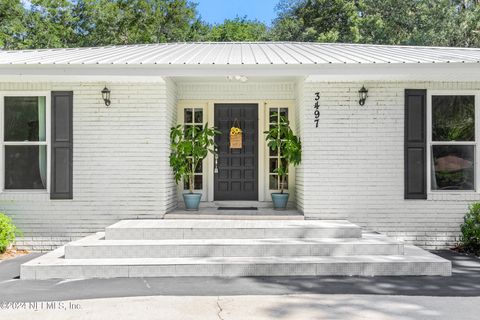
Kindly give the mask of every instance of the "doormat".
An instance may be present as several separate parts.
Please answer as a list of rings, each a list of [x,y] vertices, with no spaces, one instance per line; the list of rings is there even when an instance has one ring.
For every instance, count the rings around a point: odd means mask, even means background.
[[[258,210],[258,208],[256,207],[218,207],[217,210]]]

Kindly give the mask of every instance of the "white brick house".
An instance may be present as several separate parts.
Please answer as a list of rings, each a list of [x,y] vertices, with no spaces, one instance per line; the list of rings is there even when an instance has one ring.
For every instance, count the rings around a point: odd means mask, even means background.
[[[480,49],[298,43],[204,43],[200,44],[169,44],[49,50],[0,51],[0,119],[2,148],[0,210],[11,216],[25,234],[20,246],[43,250],[48,250],[103,228],[119,220],[131,218],[159,218],[178,207],[182,190],[175,185],[169,165],[169,128],[178,123],[215,123],[215,106],[256,104],[258,117],[255,174],[256,202],[269,204],[271,192],[277,189],[276,177],[272,172],[276,157],[269,154],[262,133],[268,128],[271,111],[286,111],[303,143],[303,163],[289,177],[290,203],[309,219],[347,219],[365,228],[397,237],[427,248],[441,248],[453,245],[458,239],[460,224],[469,203],[480,200],[480,182],[479,151],[476,142],[480,137],[478,121],[480,109]],[[216,199],[214,159],[209,155],[198,175],[197,189],[203,191],[203,206],[214,206]],[[455,116],[445,106],[460,110],[474,120],[465,130],[474,134],[462,139],[434,139],[434,132],[446,130]],[[29,124],[21,112],[35,114],[39,135],[26,138]],[[59,105],[73,111],[56,119],[53,109],[56,97],[60,97]],[[414,92],[414,115],[406,122],[409,107],[407,92]],[[365,105],[360,106],[358,90],[363,86],[369,90]],[[111,105],[107,107],[100,92],[105,86],[111,91]],[[71,138],[54,136],[54,126],[72,134]],[[315,121],[315,95],[319,94],[318,128]],[[408,153],[409,143],[416,143],[412,154]],[[435,119],[441,114],[445,115],[441,122]],[[63,151],[54,153],[57,144]],[[410,140],[405,135],[406,131],[413,136]],[[63,118],[72,120],[70,127]]]

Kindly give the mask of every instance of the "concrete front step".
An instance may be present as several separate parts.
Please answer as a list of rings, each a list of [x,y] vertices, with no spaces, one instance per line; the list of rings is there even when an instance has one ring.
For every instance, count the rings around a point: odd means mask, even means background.
[[[171,258],[194,257],[249,257],[288,256],[340,256],[363,255],[403,255],[404,251],[403,242],[390,239],[377,234],[364,234],[363,238],[324,238],[292,239],[277,238],[269,239],[185,239],[163,240],[104,240],[104,233],[98,233],[65,246],[65,259],[72,259],[130,258]]]
[[[130,258],[116,259],[64,259],[64,247],[58,249],[22,265],[21,274],[21,279],[52,279],[56,278],[67,279],[92,278],[145,277],[180,277],[211,276],[231,277],[242,276],[375,276],[430,275],[447,276],[451,275],[451,262],[418,248],[406,245],[404,255],[380,255],[347,256],[269,257],[223,257],[171,258],[152,258],[134,259]]]
[[[361,227],[344,220],[274,220],[270,221],[260,220],[171,220],[158,219],[160,220],[124,220],[106,228],[105,236],[106,240],[155,240],[178,239],[260,239],[283,238],[361,238]]]

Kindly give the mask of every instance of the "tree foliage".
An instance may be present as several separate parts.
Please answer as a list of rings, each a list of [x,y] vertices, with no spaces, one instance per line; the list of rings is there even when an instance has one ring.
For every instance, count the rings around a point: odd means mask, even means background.
[[[219,41],[223,42],[228,41],[257,41],[268,40],[268,36],[267,29],[266,25],[256,20],[248,20],[246,17],[242,18],[238,17],[234,19],[229,19],[225,20],[223,24],[220,24],[212,26],[208,35],[207,38],[210,41]]]
[[[344,42],[382,44],[395,44],[449,46],[463,46],[476,47],[480,46],[480,0],[474,0],[330,0],[282,0],[277,9],[279,13],[272,30],[273,40],[301,41]]]
[[[275,39],[280,40],[307,41],[330,42],[358,42],[360,38],[359,22],[359,18],[357,7],[354,1],[344,0],[319,0],[287,1],[284,0],[279,6],[280,12],[280,17],[276,20],[273,34]]]
[[[91,46],[148,43],[197,41],[300,41],[422,45],[480,47],[480,0],[278,0],[277,17],[270,27],[259,21],[241,17],[226,20],[222,23],[210,25],[204,22],[198,14],[195,0],[0,0],[0,48],[8,49]]]
[[[21,41],[22,39],[22,34],[24,34],[26,30],[25,25],[25,10],[20,0],[2,0],[0,3],[0,48],[7,48],[14,49],[22,47]]]

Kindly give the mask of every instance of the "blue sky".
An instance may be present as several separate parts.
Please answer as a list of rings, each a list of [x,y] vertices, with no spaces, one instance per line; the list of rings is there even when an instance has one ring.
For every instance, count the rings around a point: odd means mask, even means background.
[[[280,0],[195,0],[194,2],[198,3],[198,10],[203,20],[209,23],[220,23],[227,19],[235,18],[237,16],[241,17],[246,16],[250,19],[256,19],[266,23],[266,24],[270,25],[275,16],[275,7]]]

